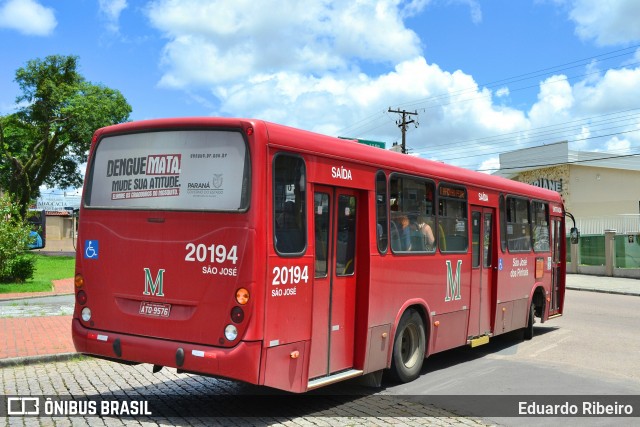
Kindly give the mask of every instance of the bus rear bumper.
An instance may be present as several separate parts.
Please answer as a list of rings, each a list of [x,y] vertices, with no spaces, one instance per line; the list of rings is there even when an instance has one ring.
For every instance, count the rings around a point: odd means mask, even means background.
[[[85,354],[104,358],[123,363],[148,363],[156,365],[172,367],[182,370],[200,374],[230,378],[258,385],[261,349],[261,341],[241,342],[232,348],[224,348],[152,338],[97,330],[85,328],[78,319],[74,318],[72,324],[72,338],[77,351]]]

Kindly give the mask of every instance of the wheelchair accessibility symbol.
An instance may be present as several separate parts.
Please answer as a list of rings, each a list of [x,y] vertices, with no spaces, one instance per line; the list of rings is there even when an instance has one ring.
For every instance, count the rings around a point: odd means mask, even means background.
[[[89,259],[98,259],[99,251],[99,242],[96,240],[87,240],[85,241],[84,250],[84,258]]]

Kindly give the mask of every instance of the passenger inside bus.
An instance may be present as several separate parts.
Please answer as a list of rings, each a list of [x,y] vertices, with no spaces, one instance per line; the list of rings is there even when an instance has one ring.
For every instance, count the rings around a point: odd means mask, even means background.
[[[400,251],[411,251],[412,235],[411,237],[412,230],[410,225],[410,221],[407,215],[400,214],[394,217],[390,224],[391,230],[392,249],[397,252]]]
[[[425,216],[420,215],[412,225],[412,235],[411,239],[412,245],[412,250],[419,251],[432,251],[435,240],[433,230],[429,222]]]

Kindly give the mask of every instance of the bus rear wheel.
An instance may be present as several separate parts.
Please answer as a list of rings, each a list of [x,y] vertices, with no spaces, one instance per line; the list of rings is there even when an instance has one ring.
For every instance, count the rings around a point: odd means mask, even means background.
[[[414,310],[407,310],[402,316],[397,329],[394,342],[391,368],[391,372],[394,378],[402,383],[412,381],[419,376],[425,356],[425,328],[421,316]]]

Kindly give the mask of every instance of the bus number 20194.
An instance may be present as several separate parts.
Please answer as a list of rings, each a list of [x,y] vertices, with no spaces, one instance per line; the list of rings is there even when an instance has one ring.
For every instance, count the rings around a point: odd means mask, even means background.
[[[200,244],[188,243],[185,248],[187,252],[185,256],[185,261],[193,262],[197,261],[201,262],[218,263],[222,263],[229,261],[235,265],[238,259],[237,252],[237,246],[233,245],[229,249],[224,245],[218,245],[212,244],[208,246],[204,244]]]
[[[276,286],[280,285],[297,284],[302,282],[307,284],[308,280],[308,266],[301,267],[299,266],[279,267],[277,266],[273,268],[273,272],[274,276],[272,281],[272,285]]]

